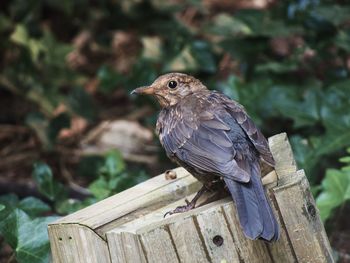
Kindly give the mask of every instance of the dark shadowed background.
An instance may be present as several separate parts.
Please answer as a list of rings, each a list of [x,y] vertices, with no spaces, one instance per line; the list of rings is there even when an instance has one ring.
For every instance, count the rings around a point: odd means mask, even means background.
[[[344,262],[350,258],[350,228],[349,224],[350,172],[350,145],[350,1],[300,0],[291,1],[245,0],[173,0],[169,1],[153,0],[75,0],[2,0],[0,4],[0,220],[1,262],[47,262],[49,258],[49,247],[46,228],[48,222],[116,193],[175,166],[167,160],[154,133],[158,109],[155,101],[149,98],[129,96],[130,91],[138,86],[149,84],[160,74],[171,71],[185,72],[199,78],[211,89],[219,90],[241,102],[267,137],[282,132],[288,133],[299,167],[305,169],[335,253]]]

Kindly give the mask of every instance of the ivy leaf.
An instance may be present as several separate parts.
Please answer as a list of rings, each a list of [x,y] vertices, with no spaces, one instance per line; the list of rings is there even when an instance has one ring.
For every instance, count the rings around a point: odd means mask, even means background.
[[[49,166],[44,163],[40,162],[34,165],[33,178],[37,184],[39,192],[48,198],[52,201],[56,201],[55,200],[64,198],[67,194],[63,185],[55,180],[54,180],[52,172]]]
[[[32,262],[30,263],[44,263],[49,262],[50,253],[49,248],[49,243],[47,231],[47,224],[57,219],[57,217],[40,217],[33,220],[23,211],[19,209],[15,209],[10,215],[0,222],[0,231],[5,240],[12,248],[15,252],[17,261],[20,263]]]
[[[111,195],[111,191],[109,188],[108,182],[104,177],[100,177],[92,183],[90,184],[89,189],[94,196],[99,200],[101,200]]]
[[[123,171],[125,170],[125,164],[123,160],[123,158],[120,152],[115,151],[111,151],[106,154],[104,165],[101,167],[100,172],[105,175],[109,178],[111,178],[115,177]]]
[[[350,91],[350,80],[345,80],[332,85],[322,97],[322,106],[320,112],[322,121],[326,129],[325,135],[320,138],[317,142],[318,149],[317,154],[321,155],[328,154],[341,149],[345,147],[350,145],[350,115],[348,114],[348,110],[350,107],[349,95]]]
[[[293,119],[295,128],[300,128],[300,127],[313,125],[320,120],[319,107],[319,90],[316,88],[312,88],[308,89],[303,93],[303,97],[300,97],[298,87],[291,85],[274,85],[268,92],[271,103],[276,111],[277,111],[282,115],[289,119]]]
[[[49,206],[41,200],[34,197],[29,197],[25,198],[20,201],[19,200],[17,196],[13,194],[7,194],[9,195],[4,195],[0,196],[0,205],[4,206],[4,209],[0,210],[0,221],[5,218],[16,209],[18,208],[22,210],[31,216],[37,216],[45,212],[47,212],[51,210]]]
[[[213,23],[214,24],[209,27],[208,31],[211,33],[224,36],[246,35],[251,35],[252,31],[249,26],[248,26],[243,22],[233,16],[231,16],[227,14],[220,14],[216,16],[215,17]]]
[[[263,64],[257,65],[256,70],[258,73],[263,72],[282,73],[287,73],[292,71],[296,71],[298,68],[298,64],[294,61],[286,62],[282,63],[276,62],[272,61],[274,62],[270,62]]]
[[[173,71],[202,71],[211,73],[216,71],[216,64],[213,55],[211,51],[210,46],[207,42],[201,41],[194,41],[193,43],[186,45],[178,55],[174,57],[166,67],[166,70]]]
[[[39,199],[34,197],[29,197],[22,199],[19,203],[18,207],[27,213],[31,216],[37,216],[45,212],[51,211],[50,206],[49,206],[45,203]]]
[[[348,200],[350,200],[350,171],[331,169],[326,171],[326,175],[322,182],[322,186],[323,190],[316,200],[317,205],[320,211],[321,218],[324,222],[330,217],[332,210]]]
[[[8,195],[4,195],[0,196],[0,204],[5,207],[0,211],[0,221],[1,221],[9,215],[17,206],[19,201],[17,196],[13,194],[6,194]]]
[[[44,52],[45,52],[46,48],[45,47],[41,41],[30,37],[30,36],[27,29],[24,25],[20,24],[17,24],[14,31],[11,36],[10,39],[15,43],[22,46],[26,47],[29,51],[31,55],[33,61],[38,62],[40,54]]]
[[[252,33],[251,35],[257,36],[272,37],[283,36],[287,36],[292,34],[301,33],[303,32],[303,28],[299,26],[295,25],[289,25],[282,19],[271,19],[271,13],[265,10],[264,11],[260,10],[256,10],[242,9],[234,16],[238,19],[247,25],[251,29]]]

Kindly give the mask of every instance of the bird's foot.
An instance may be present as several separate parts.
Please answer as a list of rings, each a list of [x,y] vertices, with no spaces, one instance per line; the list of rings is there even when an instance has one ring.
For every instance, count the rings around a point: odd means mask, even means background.
[[[186,212],[195,208],[196,203],[198,199],[202,196],[202,194],[208,191],[209,189],[210,188],[206,185],[203,185],[200,190],[199,190],[191,201],[189,201],[186,199],[185,198],[186,205],[182,206],[179,206],[173,210],[169,211],[168,212],[164,214],[164,219],[167,215],[171,215],[177,213],[181,213]]]
[[[167,215],[171,215],[173,214],[186,212],[192,210],[194,207],[195,209],[196,200],[192,200],[190,203],[187,199],[185,199],[186,205],[183,206],[179,206],[177,207],[173,210],[169,211],[164,214],[164,219]]]

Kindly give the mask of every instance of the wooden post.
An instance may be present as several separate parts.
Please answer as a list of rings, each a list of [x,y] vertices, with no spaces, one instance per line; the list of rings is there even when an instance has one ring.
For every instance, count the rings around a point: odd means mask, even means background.
[[[281,237],[279,241],[271,244],[247,239],[240,228],[234,203],[231,198],[225,198],[205,205],[185,213],[163,218],[164,213],[184,203],[185,196],[190,199],[201,186],[185,169],[179,168],[172,170],[176,173],[177,179],[170,179],[163,174],[50,224],[48,228],[52,252],[53,262],[93,262],[104,263],[129,262],[133,263],[142,262],[220,262],[272,263],[277,262],[308,262],[312,263],[334,262],[328,240],[303,170],[298,170],[286,134],[282,133],[269,138],[270,147],[276,162],[275,170],[264,177],[263,181],[267,189],[281,228]]]

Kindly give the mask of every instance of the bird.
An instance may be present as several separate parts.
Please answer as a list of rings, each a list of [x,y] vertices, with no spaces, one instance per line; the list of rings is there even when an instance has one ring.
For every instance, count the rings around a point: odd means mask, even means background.
[[[219,92],[209,90],[201,81],[190,75],[175,72],[162,75],[155,80],[151,85],[137,88],[130,93],[137,94],[150,95],[156,98],[161,108],[156,125],[156,131],[168,157],[191,173],[191,174],[204,185],[190,202],[186,200],[186,204],[168,212],[168,214],[180,213],[193,209],[199,197],[211,188],[213,184],[219,181],[223,182],[229,191],[236,205],[239,221],[244,234],[248,238],[254,240],[258,239],[270,242],[278,240],[280,233],[279,226],[262,184],[260,166],[262,162],[274,168],[275,163],[266,139],[251,119],[242,105]]]

